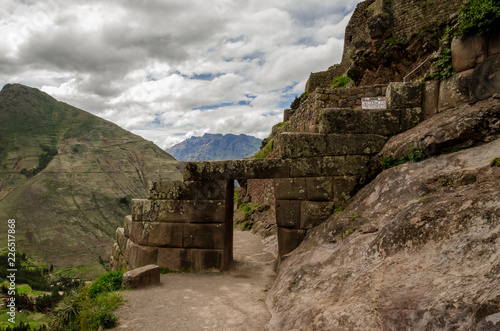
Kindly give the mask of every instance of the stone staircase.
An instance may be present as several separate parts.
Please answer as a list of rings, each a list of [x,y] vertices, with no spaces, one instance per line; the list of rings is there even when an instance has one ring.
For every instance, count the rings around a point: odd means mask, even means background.
[[[409,129],[416,125],[421,119],[421,107],[406,107],[401,109],[365,110],[346,108],[323,108],[318,110],[314,121],[307,126],[315,133],[293,132],[283,132],[279,134],[278,143],[280,158],[201,162],[187,162],[183,164],[183,181],[162,181],[150,183],[148,199],[133,200],[132,215],[126,217],[124,227],[116,230],[117,243],[113,246],[112,268],[134,268],[152,263],[173,270],[226,270],[232,260],[232,249],[234,180],[263,179],[273,179],[279,253],[281,257],[295,249],[302,241],[308,230],[320,224],[331,216],[335,209],[343,205],[355,192],[358,186],[365,180],[369,158],[380,151],[389,137]]]

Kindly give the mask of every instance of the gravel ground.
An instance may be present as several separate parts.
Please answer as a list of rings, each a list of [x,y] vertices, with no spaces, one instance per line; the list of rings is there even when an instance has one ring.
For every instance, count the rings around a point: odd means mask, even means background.
[[[148,288],[125,292],[126,302],[117,312],[120,318],[118,325],[114,330],[139,330],[143,331],[164,330],[267,330],[271,315],[265,301],[266,295],[276,276],[274,270],[276,243],[272,240],[263,241],[250,232],[234,231],[234,262],[229,271],[212,273],[179,273],[162,275],[160,285]]]

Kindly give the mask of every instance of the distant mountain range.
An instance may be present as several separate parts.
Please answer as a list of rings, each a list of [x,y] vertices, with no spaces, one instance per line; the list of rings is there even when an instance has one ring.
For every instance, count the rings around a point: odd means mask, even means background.
[[[224,135],[220,134],[210,134],[206,133],[201,137],[192,137],[165,150],[180,161],[197,161],[220,160],[242,159],[257,152],[261,145],[261,139],[251,136],[242,134],[238,135],[228,134]]]
[[[7,248],[7,219],[16,219],[16,249],[45,262],[53,264],[55,268],[76,267],[85,276],[101,273],[105,270],[99,262],[109,260],[116,228],[123,225],[123,217],[130,213],[131,198],[145,198],[148,180],[169,179],[181,179],[174,158],[152,143],[94,115],[61,102],[36,89],[16,84],[7,84],[0,93],[0,214],[2,218],[0,225],[0,247]]]

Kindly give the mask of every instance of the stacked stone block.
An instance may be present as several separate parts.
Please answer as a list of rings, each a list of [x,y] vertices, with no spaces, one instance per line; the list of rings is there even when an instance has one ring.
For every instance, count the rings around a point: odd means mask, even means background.
[[[132,202],[132,216],[126,217],[124,228],[118,228],[116,235],[119,252],[131,269],[150,264],[154,264],[173,270],[195,270],[226,269],[232,259],[232,213],[228,216],[226,202],[226,194],[232,194],[233,186],[232,182],[224,180],[189,182],[177,181],[162,181],[150,183],[150,187],[148,199],[137,199]],[[113,259],[120,261],[119,255]]]

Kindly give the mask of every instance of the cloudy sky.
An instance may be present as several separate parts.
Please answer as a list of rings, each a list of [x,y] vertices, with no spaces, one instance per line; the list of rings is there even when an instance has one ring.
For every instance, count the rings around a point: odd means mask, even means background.
[[[302,94],[309,73],[324,70],[341,60],[344,30],[350,16],[359,0],[112,0],[105,1],[85,0],[2,0],[0,8],[0,86],[9,83],[19,83],[42,89],[56,98],[105,118],[165,148],[192,136],[207,133],[244,133],[263,138],[268,135],[272,126],[282,120],[282,112],[296,96]]]

